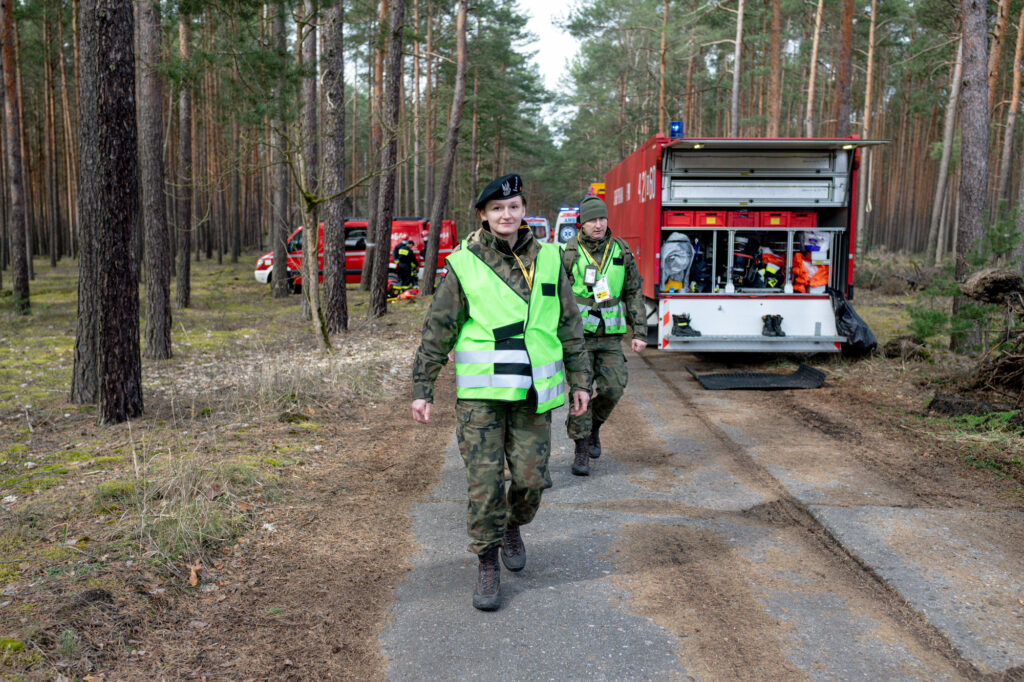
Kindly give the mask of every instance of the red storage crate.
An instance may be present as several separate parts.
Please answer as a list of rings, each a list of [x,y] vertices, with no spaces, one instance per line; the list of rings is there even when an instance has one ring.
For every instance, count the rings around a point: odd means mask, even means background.
[[[727,223],[727,211],[696,211],[696,225],[700,227],[725,227]]]
[[[662,225],[672,227],[690,227],[694,226],[694,211],[690,210],[665,210],[662,215]]]
[[[817,227],[817,216],[816,212],[797,212],[795,211],[790,213],[790,227],[799,227],[810,228]]]
[[[739,211],[731,211],[728,213],[727,224],[728,227],[758,227],[758,211],[741,210]]]
[[[761,211],[759,214],[759,227],[790,227],[791,212],[787,211]]]

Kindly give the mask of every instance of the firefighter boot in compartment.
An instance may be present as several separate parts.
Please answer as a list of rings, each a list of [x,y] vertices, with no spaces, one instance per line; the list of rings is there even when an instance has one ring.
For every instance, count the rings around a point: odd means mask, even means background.
[[[690,315],[685,313],[672,316],[673,320],[672,335],[683,337],[694,337],[701,336],[701,332],[692,328]]]

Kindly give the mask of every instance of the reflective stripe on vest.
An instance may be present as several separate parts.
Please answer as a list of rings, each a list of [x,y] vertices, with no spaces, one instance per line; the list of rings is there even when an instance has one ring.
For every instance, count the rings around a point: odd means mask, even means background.
[[[463,326],[455,346],[456,379],[457,397],[464,399],[518,401],[527,399],[531,386],[537,393],[537,413],[546,412],[564,403],[566,387],[561,343],[556,334],[562,308],[557,293],[561,257],[554,246],[541,245],[536,261],[533,284],[529,304],[466,246],[447,257],[446,262],[458,278],[467,301],[470,317]]]
[[[595,333],[603,319],[606,334],[623,334],[627,332],[625,307],[621,300],[622,291],[625,280],[625,269],[621,246],[616,239],[612,239],[612,244],[608,254],[608,261],[601,275],[607,278],[611,298],[600,303],[594,301],[592,287],[584,283],[585,268],[592,263],[582,251],[583,245],[577,243],[577,258],[573,265],[573,288],[578,309],[581,314],[585,334]],[[599,258],[598,254],[591,254],[595,259]]]

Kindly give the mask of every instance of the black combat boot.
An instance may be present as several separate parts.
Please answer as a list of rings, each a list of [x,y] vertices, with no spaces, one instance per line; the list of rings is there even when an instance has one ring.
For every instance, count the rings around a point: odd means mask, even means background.
[[[501,601],[499,592],[500,582],[499,547],[495,546],[479,555],[479,569],[477,585],[473,597],[473,606],[479,610],[490,611],[497,610],[500,606]]]
[[[589,456],[595,459],[599,458],[602,452],[599,435],[599,431],[604,422],[595,418],[592,421],[592,426],[591,433],[589,437],[589,447],[590,449]]]
[[[673,321],[673,325],[671,335],[683,337],[696,337],[701,336],[701,332],[694,329],[691,325],[691,319],[689,314],[684,313],[679,315],[672,315]]]
[[[774,320],[773,323],[774,335],[780,337],[786,336],[785,332],[783,332],[781,328],[782,320],[782,315],[773,315]]]
[[[763,324],[762,335],[767,336],[775,336],[774,329],[774,322],[773,324],[774,316],[772,315],[762,315]]]
[[[514,572],[520,571],[524,568],[526,561],[525,547],[521,535],[519,526],[508,525],[503,538],[501,549],[501,560],[507,570]]]
[[[579,476],[589,476],[589,437],[575,440],[575,452],[574,461],[572,467],[572,474]]]

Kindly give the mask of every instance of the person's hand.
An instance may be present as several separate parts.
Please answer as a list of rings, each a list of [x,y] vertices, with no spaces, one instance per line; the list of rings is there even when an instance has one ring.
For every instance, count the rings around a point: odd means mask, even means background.
[[[412,410],[413,418],[416,422],[423,423],[429,423],[431,407],[431,404],[424,399],[417,399],[412,402]]]
[[[631,347],[633,352],[638,353],[642,352],[647,346],[647,343],[643,340],[635,338],[631,340]]]
[[[570,415],[575,416],[581,416],[587,412],[590,396],[589,392],[580,390],[576,390],[573,394],[572,406],[570,410]]]

